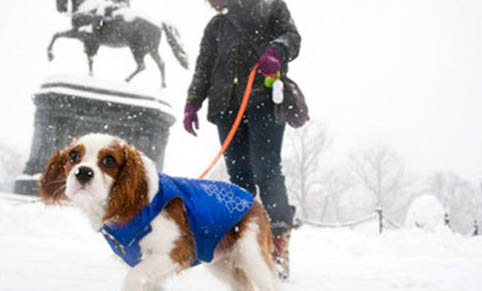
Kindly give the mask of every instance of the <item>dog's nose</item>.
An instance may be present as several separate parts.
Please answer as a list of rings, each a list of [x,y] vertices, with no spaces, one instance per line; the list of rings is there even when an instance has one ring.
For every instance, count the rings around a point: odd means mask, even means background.
[[[78,181],[81,185],[86,185],[94,176],[94,171],[90,168],[85,166],[81,166],[75,171],[75,175]]]

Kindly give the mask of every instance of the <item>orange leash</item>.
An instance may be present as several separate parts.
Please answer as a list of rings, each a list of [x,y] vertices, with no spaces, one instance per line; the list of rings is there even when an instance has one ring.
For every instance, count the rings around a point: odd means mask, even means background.
[[[245,91],[240,108],[237,115],[234,123],[220,150],[216,156],[207,169],[203,172],[199,178],[202,179],[210,172],[217,162],[221,156],[222,156],[229,146],[238,128],[243,116],[247,106],[251,92],[258,65],[255,65],[251,71],[248,80]]]

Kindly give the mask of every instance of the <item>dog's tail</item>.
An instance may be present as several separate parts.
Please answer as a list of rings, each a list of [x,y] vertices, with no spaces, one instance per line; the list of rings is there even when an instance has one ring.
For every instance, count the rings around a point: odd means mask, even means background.
[[[170,24],[163,22],[162,24],[162,28],[165,32],[166,34],[167,40],[172,50],[174,55],[179,62],[182,67],[186,69],[188,69],[189,65],[188,61],[188,57],[184,49],[181,41],[179,32],[178,32],[177,28]]]

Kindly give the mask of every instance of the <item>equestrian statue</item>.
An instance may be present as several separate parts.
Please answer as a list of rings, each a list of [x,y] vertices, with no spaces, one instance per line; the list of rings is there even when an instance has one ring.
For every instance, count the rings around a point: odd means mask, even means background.
[[[129,7],[129,0],[56,0],[58,12],[71,12],[71,30],[56,33],[53,37],[48,48],[48,57],[51,62],[54,58],[53,47],[56,40],[63,37],[77,39],[83,43],[85,52],[88,60],[89,75],[93,76],[93,60],[101,45],[115,48],[124,47],[129,47],[137,64],[136,70],[125,79],[128,83],[139,73],[145,69],[144,59],[147,54],[151,56],[159,68],[161,76],[161,86],[165,88],[165,65],[158,52],[162,31],[166,34],[167,40],[175,57],[183,68],[188,69],[188,58],[180,40],[179,33],[175,27],[163,22],[159,26],[139,16],[133,14]]]

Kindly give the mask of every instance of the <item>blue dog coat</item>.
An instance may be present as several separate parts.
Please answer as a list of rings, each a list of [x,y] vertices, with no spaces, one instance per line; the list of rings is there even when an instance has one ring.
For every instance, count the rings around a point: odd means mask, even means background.
[[[123,225],[104,225],[101,231],[114,252],[132,267],[138,264],[142,258],[139,241],[152,231],[151,222],[162,210],[169,201],[178,197],[183,200],[191,231],[194,237],[196,257],[192,264],[196,265],[201,261],[208,262],[212,260],[214,250],[221,239],[228,231],[246,215],[253,203],[253,198],[250,192],[228,183],[213,181],[171,177],[163,174],[159,174],[159,190],[149,206],[144,207],[132,220]]]

